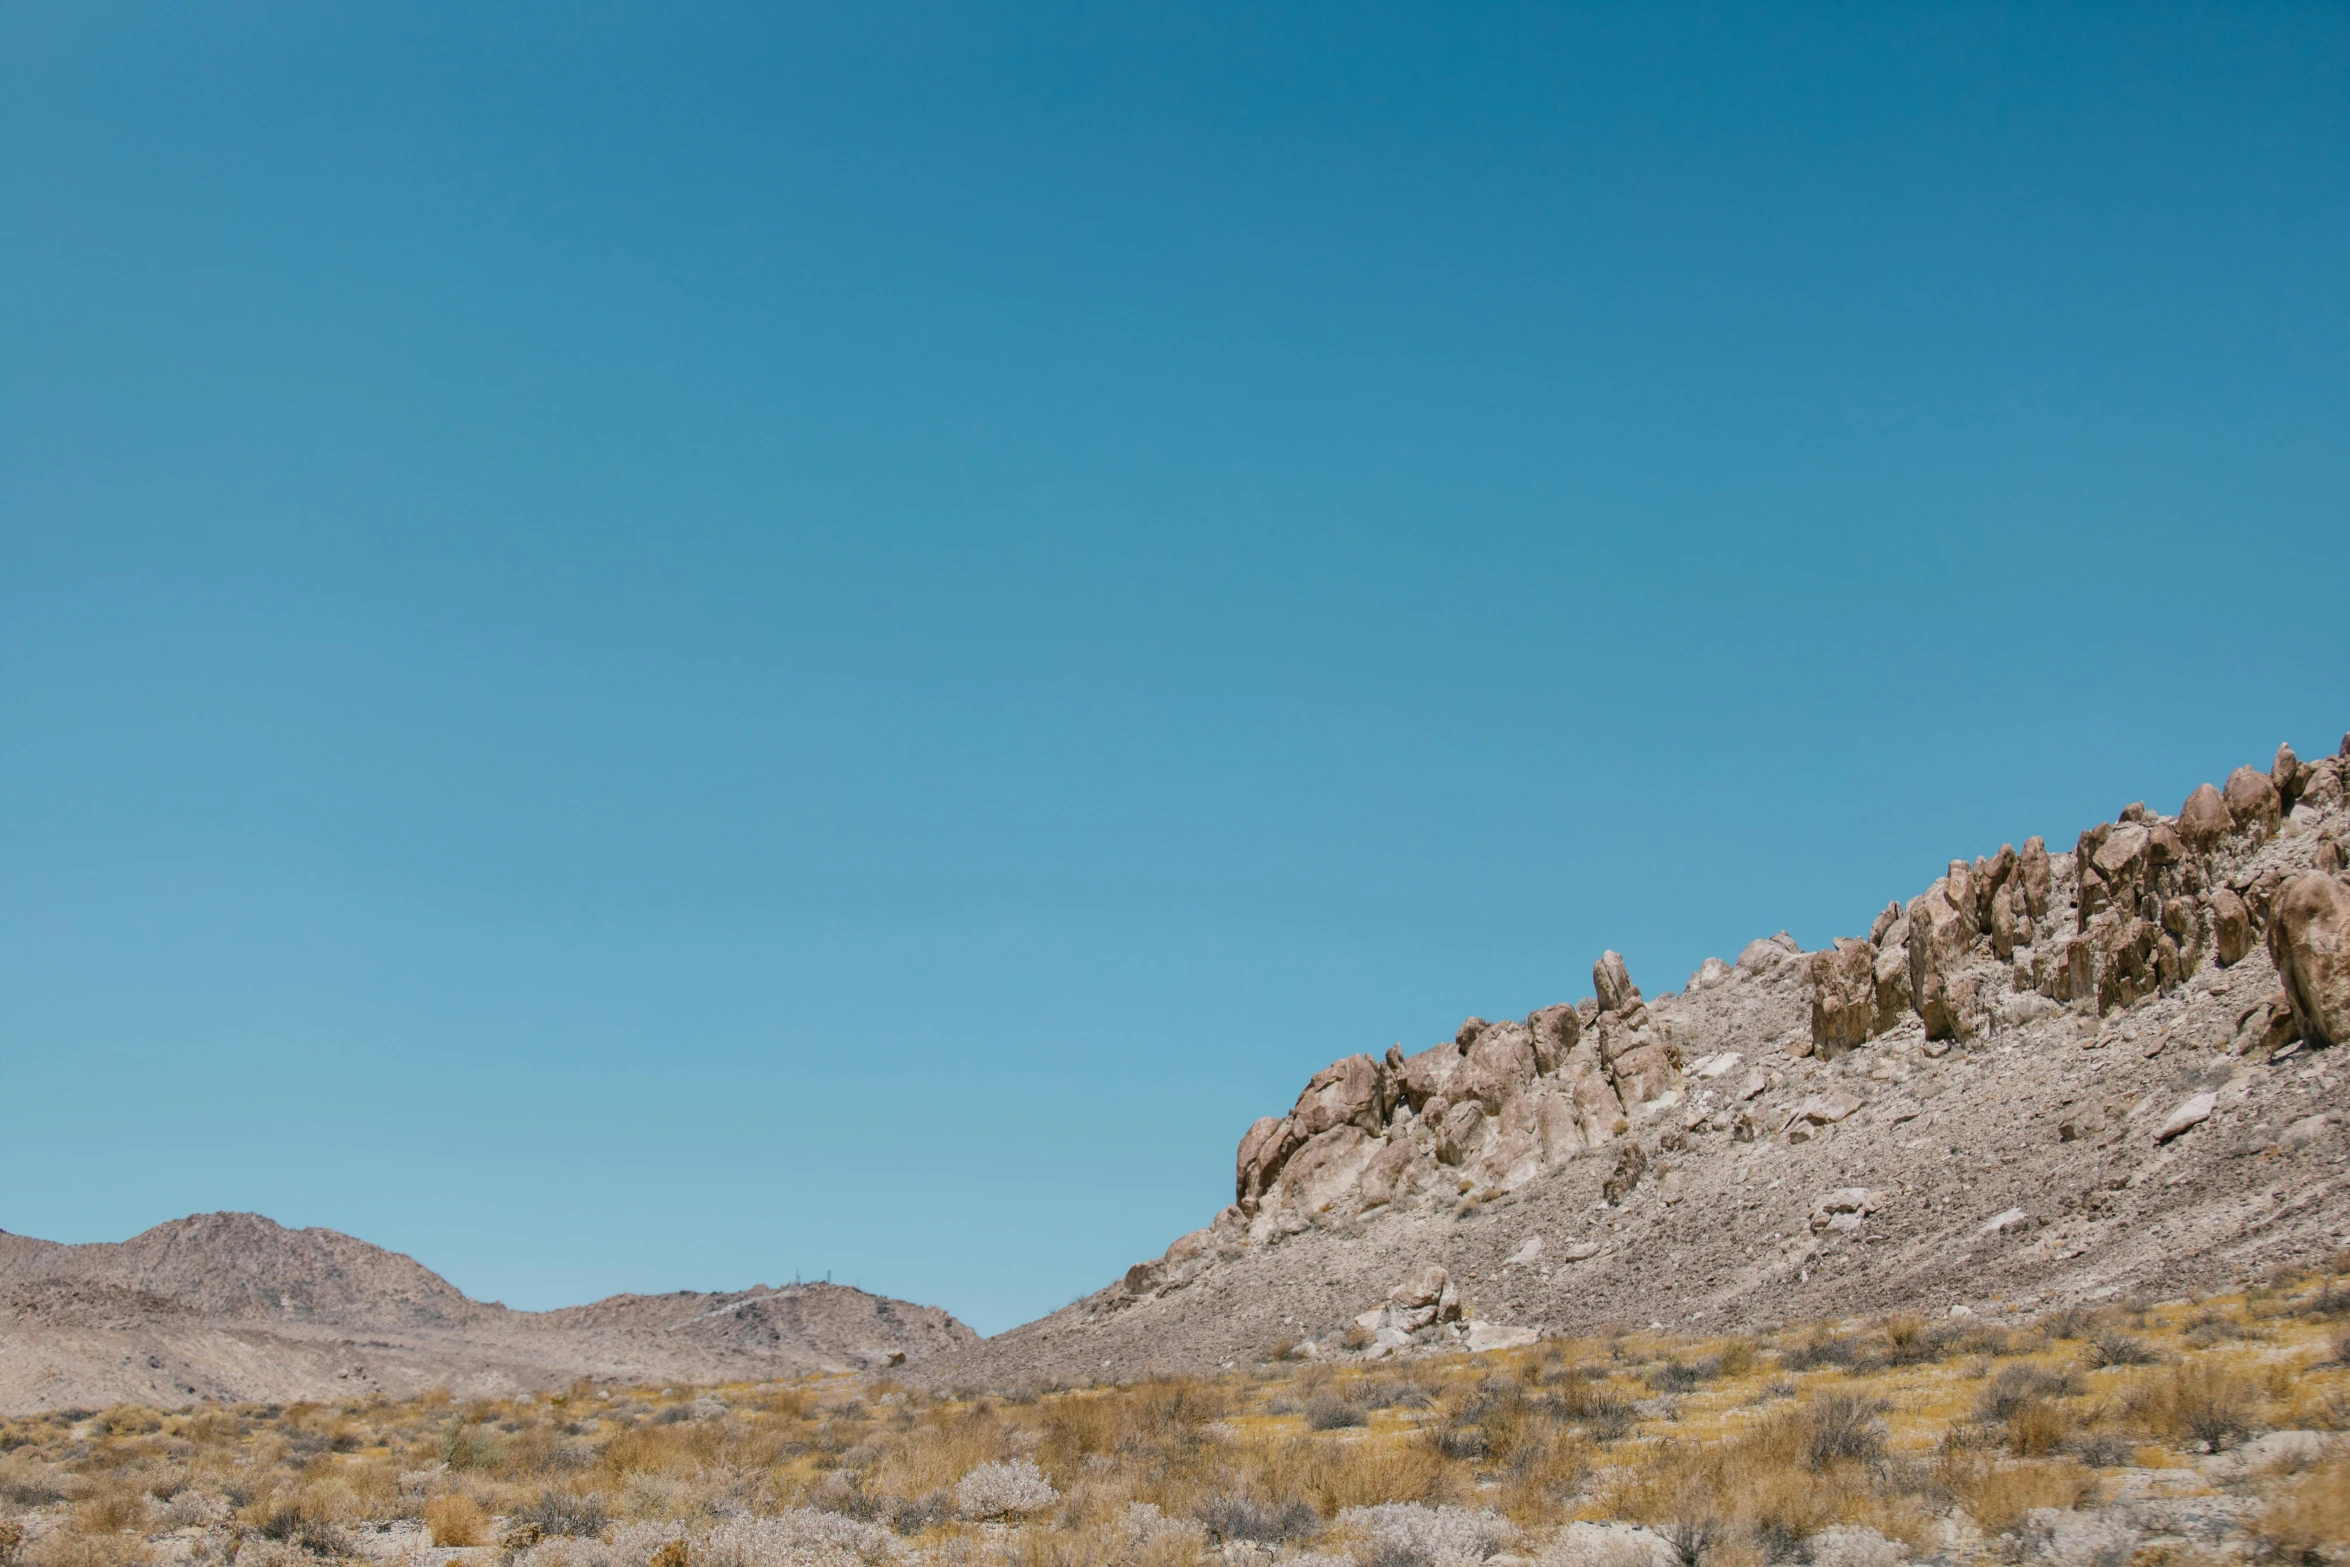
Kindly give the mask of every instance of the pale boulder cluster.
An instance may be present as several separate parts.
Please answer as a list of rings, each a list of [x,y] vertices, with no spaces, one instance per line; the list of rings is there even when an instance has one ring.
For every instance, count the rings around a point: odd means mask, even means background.
[[[1509,1189],[1548,1165],[1604,1145],[1628,1129],[1632,1112],[1676,1090],[1682,1065],[1615,951],[1593,966],[1595,997],[1575,1006],[1548,1006],[1519,1021],[1467,1020],[1452,1040],[1408,1057],[1393,1046],[1382,1060],[1353,1055],[1315,1074],[1287,1116],[1260,1118],[1243,1139],[1237,1157],[1235,1204],[1223,1222],[1244,1227],[1252,1242],[1376,1208],[1429,1189]]]

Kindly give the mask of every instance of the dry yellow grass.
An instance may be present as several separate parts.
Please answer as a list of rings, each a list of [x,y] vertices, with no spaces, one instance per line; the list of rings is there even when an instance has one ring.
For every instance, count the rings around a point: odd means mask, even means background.
[[[519,1524],[554,1536],[634,1521],[676,1521],[682,1539],[721,1517],[813,1506],[874,1523],[941,1563],[1183,1567],[1223,1535],[1296,1543],[1351,1507],[1409,1501],[1500,1511],[1534,1544],[1570,1518],[1643,1521],[1707,1567],[1752,1567],[1796,1558],[1823,1528],[1863,1524],[1927,1554],[1956,1520],[1996,1540],[2036,1508],[2095,1505],[2118,1465],[2162,1466],[2191,1491],[2199,1457],[2264,1430],[2350,1427],[2350,1372],[2339,1340],[2350,1317],[2350,1282],[2329,1273],[2276,1281],[2238,1298],[2058,1314],[2038,1322],[1844,1321],[1726,1339],[1626,1333],[1482,1357],[1335,1366],[1289,1361],[1216,1377],[1160,1377],[1123,1385],[982,1395],[843,1378],[705,1389],[570,1388],[550,1396],[158,1411],[127,1405],[99,1415],[0,1422],[0,1526],[17,1527],[23,1567],[131,1567],[176,1526],[269,1546],[255,1561],[344,1553],[355,1529],[423,1524],[437,1545],[493,1545]],[[2346,1473],[2341,1465],[2234,1480],[2265,1498],[2260,1538],[2277,1559],[2311,1562],[2343,1549]],[[1035,1462],[1059,1501],[985,1538],[956,1512],[955,1486],[980,1464]],[[1167,1527],[1135,1533],[1136,1504]],[[1317,1550],[1364,1548],[1325,1533]]]
[[[461,1492],[445,1492],[432,1498],[424,1506],[423,1517],[434,1545],[468,1547],[486,1544],[492,1528],[493,1518],[476,1500]]]

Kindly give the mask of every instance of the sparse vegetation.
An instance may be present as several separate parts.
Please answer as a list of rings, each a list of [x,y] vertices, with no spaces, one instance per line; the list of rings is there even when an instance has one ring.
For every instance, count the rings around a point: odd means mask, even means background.
[[[2350,1547],[2349,1460],[2350,1368],[2338,1343],[2343,1279],[2328,1271],[2265,1285],[2259,1297],[2060,1313],[2036,1324],[1840,1321],[1726,1339],[1627,1333],[1480,1356],[1338,1364],[1288,1359],[1217,1376],[985,1393],[836,1378],[703,1389],[599,1389],[582,1384],[551,1396],[159,1411],[131,1406],[0,1421],[0,1567],[296,1567],[341,1559],[399,1560],[409,1547],[465,1548],[487,1567],[1189,1567],[1208,1559],[1322,1567],[1468,1567],[1505,1551],[1549,1567],[1653,1567],[1665,1551],[1685,1567],[1896,1567],[1905,1559],[1985,1560],[2064,1554],[2070,1520],[2154,1476],[2168,1495],[2231,1489],[2257,1497],[2246,1547],[2275,1563],[2338,1563]],[[2235,1450],[2270,1430],[2303,1431],[2290,1464]]]

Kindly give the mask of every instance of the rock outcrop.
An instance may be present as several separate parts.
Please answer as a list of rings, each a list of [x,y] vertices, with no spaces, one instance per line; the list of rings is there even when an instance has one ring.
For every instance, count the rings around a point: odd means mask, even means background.
[[[1314,1075],[1287,1115],[1260,1120],[1242,1140],[1233,1205],[1119,1284],[957,1358],[958,1374],[1210,1363],[1304,1333],[1312,1353],[1368,1353],[1661,1315],[1668,1299],[1691,1320],[1732,1321],[1865,1309],[1937,1309],[1989,1290],[2104,1300],[2122,1288],[2195,1288],[2259,1261],[2321,1256],[2350,1242],[2334,1193],[2344,1154],[2335,1062],[2302,1070],[2294,1053],[2350,1041],[2350,886],[2339,870],[2350,823],[2345,754],[2309,764],[2290,754],[2194,789],[2173,817],[2134,802],[2053,854],[2040,836],[1947,866],[1927,888],[1810,954],[1783,932],[1701,965],[1683,990],[1645,997],[1620,952],[1601,953],[1586,997],[1497,1022],[1474,1017],[1433,1048],[1349,1057]],[[1440,1265],[1472,1310],[1441,1326],[1382,1293],[1424,1264]],[[2295,1160],[2285,1182],[2252,1154]]]

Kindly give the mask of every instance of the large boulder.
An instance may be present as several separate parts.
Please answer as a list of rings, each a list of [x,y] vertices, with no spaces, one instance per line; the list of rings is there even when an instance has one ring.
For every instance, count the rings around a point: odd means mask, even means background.
[[[2281,743],[2275,755],[2270,773],[2272,786],[2277,790],[2282,808],[2289,811],[2300,797],[2310,770],[2301,762],[2288,743]]]
[[[1630,980],[1622,955],[1611,949],[1604,952],[1593,968],[1594,990],[1602,1011],[1621,1013],[1628,1012],[1641,1002],[1640,993]]]
[[[2178,815],[2177,826],[2181,835],[2190,846],[2199,851],[2208,851],[2227,833],[2233,822],[2226,800],[2218,788],[2207,782],[2199,785],[2187,798]]]
[[[1358,1054],[1329,1065],[1311,1079],[1289,1115],[1301,1139],[1311,1138],[1340,1125],[1352,1125],[1374,1136],[1382,1129],[1394,1102],[1386,1070],[1369,1055]]]
[[[1279,1184],[1288,1197],[1283,1206],[1293,1204],[1300,1213],[1315,1215],[1349,1210],[1365,1168],[1385,1144],[1369,1137],[1359,1128],[1351,1124],[1335,1127],[1301,1143],[1279,1173]]]
[[[1897,1025],[1912,1006],[1908,956],[1906,948],[1908,927],[1905,916],[1888,931],[1875,957],[1873,977],[1876,1012],[1873,1031],[1882,1033]]]
[[[1825,1060],[1860,1046],[1871,1036],[1876,1016],[1875,972],[1876,952],[1867,942],[1848,938],[1837,938],[1833,946],[1810,953],[1807,962],[1813,993],[1811,1024],[1815,1052]]]
[[[1534,1081],[1538,1068],[1531,1034],[1520,1024],[1493,1025],[1482,1031],[1466,1053],[1462,1066],[1454,1075],[1448,1092],[1457,1100],[1474,1100],[1490,1113],[1498,1114]]]
[[[1448,1042],[1405,1058],[1397,1075],[1397,1084],[1401,1097],[1416,1110],[1423,1109],[1432,1098],[1449,1095],[1452,1080],[1466,1059],[1457,1044]]]
[[[2238,830],[2253,830],[2265,835],[2274,831],[2280,819],[2282,807],[2278,792],[2270,776],[2246,764],[2230,773],[2223,793],[2234,825]]]
[[[1259,1117],[1240,1142],[1237,1154],[1236,1200],[1245,1212],[1254,1213],[1263,1193],[1273,1182],[1283,1165],[1302,1139],[1296,1136],[1294,1127],[1288,1118]]]
[[[1440,1163],[1458,1165],[1473,1155],[1484,1139],[1488,1119],[1482,1107],[1473,1099],[1449,1107],[1436,1126],[1436,1155]]]
[[[1414,1138],[1398,1134],[1372,1156],[1364,1169],[1357,1188],[1360,1206],[1365,1210],[1388,1204],[1412,1189],[1429,1156]]]
[[[1676,1076],[1671,1056],[1663,1041],[1646,1028],[1633,1028],[1617,1015],[1603,1014],[1597,1033],[1599,1053],[1622,1104],[1628,1107],[1646,1103],[1670,1089]]]
[[[2018,856],[2018,874],[2023,888],[2025,912],[2036,920],[2047,916],[2051,901],[2051,863],[2043,837],[2036,835],[2027,838]]]
[[[1572,1053],[1580,1041],[1583,1030],[1581,1018],[1573,1006],[1561,1004],[1539,1010],[1528,1017],[1525,1025],[1531,1039],[1538,1071],[1545,1074],[1555,1072]]]
[[[2233,965],[2253,949],[2254,937],[2251,915],[2243,899],[2225,886],[2211,891],[2210,898],[2214,946],[2219,963],[2223,966]]]
[[[1628,1124],[1622,1100],[1612,1080],[1600,1067],[1594,1050],[1585,1067],[1578,1071],[1572,1065],[1562,1075],[1568,1077],[1575,1116],[1585,1147],[1597,1147],[1625,1130]]]
[[[1973,932],[1971,918],[1959,909],[1949,895],[1950,879],[1946,877],[1911,902],[1906,911],[1908,930],[1906,943],[1912,1004],[1924,1022],[1929,1039],[1960,1037],[1969,1025],[1953,984],[1967,957]]]
[[[2275,900],[2269,926],[2269,947],[2301,1038],[2320,1044],[2350,1043],[2350,889],[2329,874],[2305,873],[2286,883]]]

